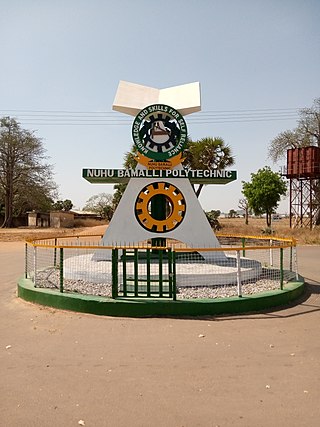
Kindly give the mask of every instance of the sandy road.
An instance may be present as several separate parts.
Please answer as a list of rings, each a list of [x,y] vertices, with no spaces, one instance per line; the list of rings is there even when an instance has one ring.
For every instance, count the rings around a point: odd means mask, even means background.
[[[306,296],[295,306],[259,314],[201,319],[133,319],[101,317],[61,311],[34,306],[16,298],[16,283],[24,268],[24,243],[0,242],[1,282],[0,287],[0,426],[12,427],[78,426],[81,419],[87,426],[120,426],[212,427],[318,426],[320,416],[320,247],[299,247],[299,270],[309,281]]]

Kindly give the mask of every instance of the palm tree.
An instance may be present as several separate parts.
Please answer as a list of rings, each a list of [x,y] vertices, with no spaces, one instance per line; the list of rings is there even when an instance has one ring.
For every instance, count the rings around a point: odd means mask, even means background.
[[[226,145],[223,139],[219,137],[206,137],[196,141],[188,140],[183,155],[185,159],[183,165],[188,168],[201,170],[208,169],[215,169],[222,170],[230,166],[234,165],[235,161],[230,146]],[[199,196],[204,184],[199,184],[199,185],[196,191],[193,184],[193,187],[197,196]]]
[[[226,145],[224,141],[221,137],[205,137],[197,141],[192,141],[189,137],[183,153],[184,163],[183,161],[183,166],[188,168],[201,170],[210,169],[215,169],[222,170],[235,164],[235,161],[230,146]],[[138,150],[134,144],[129,152],[125,153],[124,160],[124,168],[135,168],[137,162],[135,158]],[[126,185],[122,185],[120,189],[116,185],[114,189],[120,192],[117,202],[119,201],[125,189]],[[204,184],[200,184],[196,190],[193,183],[193,187],[197,197],[199,197]]]

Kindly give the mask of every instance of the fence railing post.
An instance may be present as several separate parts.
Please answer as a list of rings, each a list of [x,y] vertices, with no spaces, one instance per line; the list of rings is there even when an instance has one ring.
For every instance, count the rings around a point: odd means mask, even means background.
[[[126,249],[122,249],[122,264],[123,282],[123,296],[126,297],[127,295],[127,262]]]
[[[60,278],[60,291],[62,294],[64,290],[63,287],[63,269],[64,253],[63,248],[60,248],[60,262],[59,266]]]
[[[280,289],[283,290],[284,273],[283,270],[283,249],[281,246],[280,251]]]
[[[25,243],[25,277],[27,280],[28,274],[28,243]]]
[[[242,245],[243,251],[242,252],[242,256],[245,257],[245,247],[246,239],[244,237],[240,240],[242,241]]]
[[[150,297],[151,295],[151,264],[150,266],[151,260],[151,255],[149,247],[146,251],[146,255],[147,269],[147,296]]]
[[[54,241],[54,257],[53,264],[55,268],[57,265],[57,246],[56,248],[57,244],[57,238],[55,238]]]
[[[33,250],[34,256],[34,279],[33,277],[34,286],[36,286],[36,282],[37,266],[37,248],[38,247],[34,246],[34,252]]]
[[[238,297],[242,297],[242,291],[241,274],[241,265],[240,252],[238,249],[237,252],[237,287]]]
[[[176,253],[174,250],[172,253],[172,280],[173,278],[172,282],[173,300],[176,301]]]
[[[293,249],[292,244],[291,242],[290,251],[290,265],[289,267],[291,273],[293,270]]]
[[[270,266],[273,266],[273,252],[272,248],[270,248],[269,251],[269,258]],[[273,240],[271,238],[269,242],[270,244],[271,247],[273,244]]]
[[[136,247],[134,250],[134,294],[137,298],[139,291],[139,282],[138,271],[139,267],[138,260],[138,250]]]
[[[172,253],[171,248],[168,248],[168,252],[167,250],[168,256],[168,283],[169,289],[168,287],[169,297],[172,297],[173,292],[172,285],[172,280],[173,276],[172,269]]]
[[[118,249],[114,248],[112,250],[112,298],[114,299],[118,297]]]
[[[159,267],[159,277],[158,275],[159,283],[159,297],[163,297],[163,250],[161,249],[160,248],[158,253]]]
[[[297,253],[297,249],[295,245],[294,250],[294,260],[295,268],[294,266],[296,276],[296,280],[299,280],[298,267]]]

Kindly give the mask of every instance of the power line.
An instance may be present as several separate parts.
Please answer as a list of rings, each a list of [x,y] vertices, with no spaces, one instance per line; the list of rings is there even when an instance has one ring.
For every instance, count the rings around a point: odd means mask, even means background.
[[[15,112],[38,113],[60,113],[67,114],[71,113],[82,114],[117,114],[119,113],[113,110],[111,111],[104,111],[98,110],[92,111],[70,110],[42,110],[20,109],[4,109],[0,111],[1,112],[5,111],[10,112]],[[303,108],[295,108],[289,107],[291,108],[281,108],[273,109],[275,108],[253,109],[248,109],[226,110],[208,110],[207,113],[216,113],[245,112],[268,111],[299,111]],[[203,114],[203,111],[199,112]],[[194,114],[199,114],[198,112]]]
[[[63,126],[67,125],[72,126],[108,126],[131,125],[133,119],[118,112],[110,111],[82,111],[60,110],[0,110],[0,115],[11,115],[24,125],[46,125]],[[298,120],[300,108],[288,108],[272,109],[267,109],[222,110],[211,110],[195,113],[187,119],[188,123],[193,124],[209,124],[250,122],[267,121],[292,120]]]

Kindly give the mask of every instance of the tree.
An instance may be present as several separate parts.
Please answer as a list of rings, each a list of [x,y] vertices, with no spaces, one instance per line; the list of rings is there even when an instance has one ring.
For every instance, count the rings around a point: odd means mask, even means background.
[[[258,170],[257,174],[251,173],[251,182],[242,182],[243,186],[242,192],[248,201],[249,206],[257,216],[266,213],[266,223],[269,228],[271,225],[272,215],[275,211],[282,196],[286,195],[287,186],[280,174],[271,171],[270,167],[266,167]]]
[[[137,165],[137,162],[136,157],[138,153],[138,149],[134,144],[131,148],[131,151],[126,152],[124,156],[124,160],[123,167],[126,169],[135,169]],[[113,199],[112,202],[114,210],[116,209],[127,186],[127,183],[119,183],[114,185],[114,187],[113,187],[115,191],[113,195]]]
[[[68,199],[63,200],[65,201],[59,200],[52,204],[52,209],[62,211],[62,210],[68,212],[66,211],[70,211],[72,209],[73,205],[72,201]]]
[[[65,199],[63,202],[63,210],[65,211],[69,211],[73,208],[73,204],[71,200],[69,199]]]
[[[109,221],[111,220],[114,213],[114,209],[115,210],[112,204],[108,205],[106,205],[103,210],[103,218],[107,219]]]
[[[124,158],[124,162],[123,164],[124,168],[128,169],[130,168],[135,169],[137,165],[137,162],[136,157],[139,153],[137,148],[136,145],[132,145],[131,150],[131,151],[125,153]]]
[[[21,216],[30,211],[49,212],[52,208],[53,199],[45,193],[45,189],[34,184],[35,185],[25,186],[23,192],[19,191],[19,193],[14,199],[14,203],[13,216]]]
[[[119,184],[115,184],[113,188],[114,188],[115,191],[113,195],[112,204],[114,208],[114,210],[116,209],[127,186],[127,184],[125,183],[117,183]]]
[[[239,200],[238,207],[243,210],[244,210],[245,224],[248,225],[249,220],[249,210],[250,212],[248,200],[245,198],[243,198]]]
[[[316,98],[311,108],[305,108],[300,110],[298,123],[297,127],[292,130],[287,130],[281,133],[271,141],[268,154],[270,159],[275,163],[285,156],[288,149],[310,146],[316,146],[320,147],[320,98]]]
[[[99,193],[99,194],[91,196],[87,201],[83,209],[84,211],[88,211],[93,212],[99,215],[103,218],[110,220],[112,217],[114,211],[113,202],[112,204],[113,197],[111,194],[105,193]]]
[[[188,140],[182,156],[185,158],[183,165],[187,168],[204,170],[205,169],[215,169],[222,170],[230,166],[234,165],[235,161],[230,147],[226,145],[223,139],[219,137],[206,137],[196,141]],[[198,198],[199,196],[204,184],[200,184],[195,192]]]
[[[233,209],[229,210],[229,212],[228,217],[231,218],[236,218],[237,216],[237,211],[236,211]]]
[[[62,211],[63,209],[63,202],[62,200],[58,200],[52,204],[52,209],[56,211]]]
[[[4,209],[4,221],[1,227],[11,227],[14,215],[18,212],[25,212],[29,209],[37,209],[44,204],[47,205],[56,193],[56,185],[52,179],[52,166],[43,162],[46,158],[42,140],[36,137],[33,132],[21,128],[19,123],[16,120],[9,117],[0,118],[0,195]]]
[[[221,213],[221,211],[219,210],[210,210],[212,211],[205,212],[205,214],[209,222],[211,227],[216,231],[220,230],[222,228],[220,223],[218,219]]]

